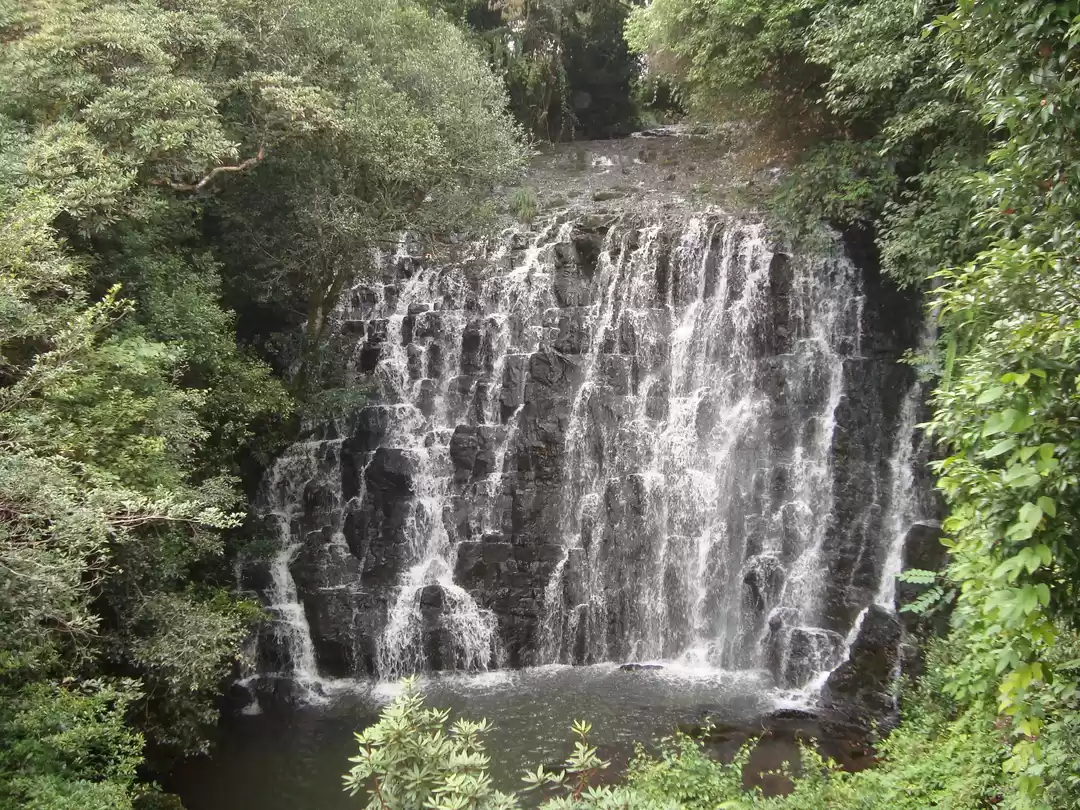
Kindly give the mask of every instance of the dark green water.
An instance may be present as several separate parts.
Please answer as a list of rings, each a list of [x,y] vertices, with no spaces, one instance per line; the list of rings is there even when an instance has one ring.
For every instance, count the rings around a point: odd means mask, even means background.
[[[771,680],[763,673],[736,673],[668,668],[659,671],[621,672],[613,664],[590,667],[550,667],[467,676],[427,676],[421,683],[430,703],[474,719],[486,717],[495,724],[487,739],[492,774],[499,788],[517,788],[525,767],[558,762],[570,752],[570,723],[579,718],[593,722],[593,741],[616,770],[624,766],[638,741],[646,744],[670,733],[676,724],[697,717],[705,710],[731,724],[748,725],[779,705],[791,704],[769,687]],[[375,720],[380,707],[392,698],[396,687],[357,682],[341,690],[319,706],[273,708],[257,715],[229,717],[213,757],[189,763],[175,773],[171,788],[181,793],[188,810],[341,810],[363,807],[363,797],[350,798],[341,791],[341,778],[355,749],[353,733]]]

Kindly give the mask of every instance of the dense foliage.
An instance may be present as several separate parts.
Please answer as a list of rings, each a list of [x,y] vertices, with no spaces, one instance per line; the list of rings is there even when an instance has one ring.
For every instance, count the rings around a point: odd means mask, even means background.
[[[640,113],[635,97],[640,60],[631,52],[622,33],[632,7],[630,0],[427,0],[474,31],[495,70],[503,77],[515,117],[534,136],[549,140],[609,137],[632,132]]]
[[[246,512],[241,475],[256,470],[295,413],[336,380],[322,350],[327,316],[342,291],[365,269],[365,256],[407,227],[431,235],[469,226],[483,215],[489,186],[515,174],[523,156],[499,80],[456,27],[407,0],[309,0],[271,5],[240,0],[31,0],[0,5],[0,600],[0,807],[122,809],[148,790],[136,776],[147,752],[155,763],[205,747],[219,692],[260,609],[235,597],[228,557]],[[276,333],[303,335],[290,343]]]
[[[940,328],[939,378],[930,430],[942,448],[939,485],[949,505],[947,583],[958,592],[952,623],[957,659],[946,667],[943,689],[970,708],[994,697],[1007,744],[1005,806],[1080,807],[1075,731],[1079,726],[1076,587],[1080,557],[1075,535],[1080,512],[1077,376],[1080,319],[1076,231],[1080,208],[1076,131],[1080,106],[1076,51],[1080,36],[1078,4],[963,0],[958,5],[877,0],[777,4],[659,0],[636,13],[628,31],[633,44],[676,79],[699,114],[744,115],[747,99],[767,114],[789,115],[814,136],[777,199],[781,212],[812,221],[823,216],[843,228],[862,228],[875,233],[885,270],[901,283],[925,288]]]
[[[1080,287],[1077,272],[1080,5],[1074,2],[841,0],[652,0],[294,0],[277,4],[230,0],[21,0],[0,3],[0,795],[0,807],[117,809],[154,796],[144,766],[205,747],[219,689],[260,609],[233,593],[229,557],[244,538],[245,491],[276,445],[345,381],[327,339],[329,313],[372,256],[407,228],[432,237],[473,227],[492,212],[488,189],[514,176],[523,162],[521,132],[553,139],[622,133],[638,119],[633,93],[641,58],[701,117],[755,116],[802,149],[774,202],[797,228],[825,220],[875,235],[884,269],[900,283],[925,289],[941,335],[931,433],[940,442],[939,485],[948,505],[949,569],[916,576],[955,596],[950,637],[882,752],[882,768],[845,775],[810,754],[791,797],[767,800],[742,789],[737,766],[716,765],[684,737],[635,763],[624,786],[595,787],[602,763],[582,727],[564,771],[531,774],[557,805],[810,808],[1080,807],[1080,593],[1080,440]],[[348,787],[380,786],[379,807],[512,807],[518,800],[490,788],[480,725],[449,721],[410,691],[364,736]],[[535,194],[523,188],[511,205],[523,221],[535,216]]]

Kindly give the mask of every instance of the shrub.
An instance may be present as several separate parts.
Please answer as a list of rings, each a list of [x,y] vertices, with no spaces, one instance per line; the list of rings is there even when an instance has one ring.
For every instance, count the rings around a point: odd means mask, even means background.
[[[525,224],[529,226],[539,213],[539,203],[535,190],[530,187],[526,186],[516,189],[510,201],[510,212]]]

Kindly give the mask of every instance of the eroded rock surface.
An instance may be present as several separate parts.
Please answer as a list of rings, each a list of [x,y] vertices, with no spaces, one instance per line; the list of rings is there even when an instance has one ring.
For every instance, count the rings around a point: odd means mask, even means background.
[[[849,651],[848,658],[829,675],[822,693],[823,700],[826,704],[863,723],[894,717],[896,706],[895,685],[900,666],[903,629],[897,616],[878,605],[872,605],[864,616],[858,633]]]
[[[266,480],[263,498],[268,524],[282,549],[263,573],[279,632],[263,640],[263,660],[321,676],[398,675],[419,669],[519,666],[550,662],[637,661],[688,655],[725,668],[769,668],[780,686],[800,687],[837,666],[828,686],[837,699],[881,709],[893,662],[881,653],[898,625],[888,612],[871,606],[847,664],[846,638],[861,611],[879,599],[894,543],[895,459],[913,441],[911,413],[901,413],[914,384],[911,368],[897,361],[918,342],[918,302],[887,285],[871,257],[841,240],[809,254],[791,248],[755,219],[675,208],[645,212],[623,208],[567,211],[527,231],[513,230],[452,260],[434,260],[406,242],[380,260],[378,274],[350,290],[335,316],[344,358],[358,384],[374,387],[370,404],[287,451]],[[911,529],[907,555],[929,555],[929,533]]]

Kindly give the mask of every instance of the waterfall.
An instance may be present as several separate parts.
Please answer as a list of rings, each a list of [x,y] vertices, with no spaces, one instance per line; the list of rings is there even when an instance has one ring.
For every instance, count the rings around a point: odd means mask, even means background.
[[[843,559],[870,566],[884,600],[902,549],[902,527],[915,513],[912,438],[920,392],[909,390],[894,424],[869,432],[853,424],[852,412],[883,413],[895,359],[906,346],[864,350],[867,297],[863,275],[837,246],[822,256],[779,253],[765,226],[712,211],[689,217],[571,216],[550,220],[531,233],[509,229],[490,242],[461,248],[453,258],[433,261],[406,240],[345,296],[333,316],[355,378],[373,385],[371,401],[356,414],[285,453],[264,481],[263,505],[277,538],[270,593],[279,646],[297,678],[314,684],[328,676],[396,676],[423,669],[481,669],[542,663],[674,659],[728,669],[771,669],[781,684],[802,686],[838,665],[864,599],[830,573]],[[850,504],[864,501],[877,508],[855,533]],[[877,463],[892,445],[888,471]]]
[[[326,456],[340,451],[339,443],[305,442],[294,444],[273,464],[264,481],[260,500],[278,548],[270,562],[269,612],[273,620],[273,629],[279,648],[285,652],[284,671],[291,675],[302,695],[310,701],[323,693],[325,684],[319,673],[311,631],[304,606],[299,597],[296,582],[290,568],[302,548],[298,525],[303,517],[306,493],[319,488],[329,499],[329,515],[340,513],[340,492],[327,472],[333,469],[333,463],[327,463]]]
[[[917,487],[915,472],[924,439],[917,426],[919,410],[924,400],[926,384],[916,377],[908,388],[901,405],[894,447],[889,463],[890,485],[887,510],[883,522],[883,533],[887,543],[887,554],[881,573],[881,579],[875,602],[889,610],[895,610],[897,576],[902,572],[907,533],[915,522],[924,517],[928,511],[923,503],[924,493]],[[931,347],[937,335],[933,321],[927,321],[919,340],[918,350],[923,353]]]
[[[732,669],[764,666],[763,633],[770,617],[783,619],[788,637],[801,632],[802,655],[819,655],[816,668],[828,669],[840,651],[832,634],[815,628],[822,587],[822,546],[831,511],[831,450],[834,413],[844,390],[843,354],[858,352],[860,291],[852,266],[842,259],[819,264],[778,260],[765,244],[762,226],[699,218],[690,222],[670,255],[663,299],[657,300],[656,226],[606,241],[598,270],[600,296],[589,310],[586,331],[593,337],[583,357],[583,380],[574,399],[567,432],[560,533],[568,552],[545,590],[547,638],[544,653],[556,660],[640,659],[687,656]],[[582,576],[587,602],[568,605],[559,581]],[[623,374],[617,400],[596,383],[615,373]],[[752,580],[757,604],[748,604],[745,582]],[[784,408],[782,432],[776,431],[777,408]],[[619,335],[619,352],[611,352],[612,335]],[[778,348],[765,364],[761,355]],[[769,334],[779,322],[783,335]]]
[[[884,515],[879,523],[884,557],[873,602],[860,610],[844,641],[845,652],[855,648],[873,605],[891,613],[896,611],[897,578],[903,569],[908,547],[908,533],[917,524],[930,525],[924,519],[935,510],[927,502],[928,491],[919,485],[917,468],[927,463],[927,439],[919,430],[918,417],[926,392],[926,383],[916,375],[910,382],[900,403],[887,466],[887,490]],[[934,319],[927,319],[918,338],[917,351],[921,356],[931,350],[937,336]],[[902,662],[902,635],[897,635],[895,649],[884,651],[893,662],[891,683],[900,677]],[[812,693],[821,689],[844,660],[831,669],[818,668],[816,674],[807,685],[806,691]],[[898,709],[897,695],[890,689],[882,698],[892,713]]]
[[[918,506],[914,491],[914,479],[913,462],[917,412],[922,400],[923,386],[917,381],[912,384],[902,403],[894,453],[890,460],[891,484],[889,495],[889,507],[883,522],[884,534],[889,543],[887,557],[882,570],[881,583],[875,599],[876,603],[889,609],[894,609],[897,576],[901,573],[905,538],[907,531],[918,517]]]

